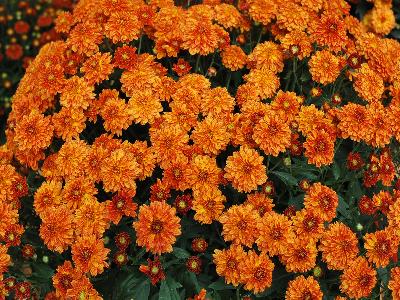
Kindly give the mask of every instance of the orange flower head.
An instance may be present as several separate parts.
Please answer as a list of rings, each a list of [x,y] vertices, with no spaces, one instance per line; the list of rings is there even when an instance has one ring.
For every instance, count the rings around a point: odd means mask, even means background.
[[[267,155],[278,156],[279,152],[284,152],[286,148],[290,146],[291,136],[291,131],[288,124],[281,118],[277,115],[265,115],[254,128],[253,138],[263,151]]]
[[[259,216],[262,217],[267,213],[272,212],[273,208],[275,205],[273,204],[273,200],[263,193],[261,193],[255,192],[257,193],[248,194],[246,201],[244,203],[245,205],[249,205],[253,207],[254,210],[258,212]]]
[[[8,250],[8,247],[5,245],[0,245],[0,274],[2,274],[6,272],[8,268],[8,267],[11,263],[11,258],[9,254],[7,254]]]
[[[102,273],[104,269],[108,267],[108,263],[106,262],[107,256],[110,250],[104,247],[103,240],[99,239],[93,235],[83,235],[85,236],[78,237],[75,242],[72,246],[72,258],[75,266],[79,270],[84,273],[88,272],[90,275],[95,276]]]
[[[364,237],[365,242],[363,247],[367,250],[366,255],[369,261],[373,263],[378,267],[386,267],[389,263],[392,258],[397,256],[399,241],[398,237],[394,235],[391,231],[386,229],[387,230],[382,230],[371,233],[367,233]]]
[[[297,236],[306,236],[311,239],[318,239],[322,234],[324,230],[324,223],[322,218],[317,214],[312,211],[308,211],[307,209],[302,209],[295,214],[291,219],[293,223],[293,228]]]
[[[330,188],[319,183],[314,183],[307,192],[304,198],[304,205],[307,210],[313,211],[321,216],[324,221],[330,222],[336,215],[336,210],[338,203],[338,196],[335,191]]]
[[[61,253],[67,249],[74,241],[73,218],[71,211],[65,206],[60,206],[56,208],[50,207],[43,212],[41,217],[42,221],[40,226],[39,233],[40,237],[44,240],[44,242],[49,249]]]
[[[81,72],[84,73],[84,77],[89,84],[93,84],[100,83],[104,80],[108,79],[113,70],[114,66],[111,62],[112,56],[108,53],[101,53],[99,52],[88,58],[86,61],[85,61],[80,69]]]
[[[219,220],[223,227],[222,235],[225,241],[232,241],[235,243],[239,243],[249,247],[251,247],[255,241],[257,234],[258,236],[257,224],[259,220],[257,214],[255,214],[252,206],[239,205],[235,205],[230,207],[227,211],[220,216]]]
[[[194,219],[202,224],[211,224],[213,220],[217,220],[220,216],[225,208],[224,203],[226,200],[226,198],[216,186],[214,187],[210,187],[194,191],[194,195],[193,206],[192,208],[195,212]]]
[[[342,223],[338,222],[330,224],[328,228],[324,233],[320,241],[319,249],[322,253],[322,260],[327,263],[328,269],[338,270],[342,270],[346,268],[357,256],[359,252],[358,245],[358,240],[355,233],[348,227]]]
[[[137,237],[136,242],[139,246],[143,246],[152,253],[157,254],[172,252],[172,245],[175,243],[176,239],[181,233],[180,219],[176,215],[176,209],[163,202],[156,201],[151,203],[148,205],[142,205],[139,210],[138,221],[134,222],[133,226],[136,232]]]
[[[334,148],[335,138],[327,132],[323,131],[314,132],[309,135],[303,145],[305,150],[304,154],[307,158],[309,163],[315,164],[317,167],[321,167],[323,165],[328,165],[333,162],[334,154]]]
[[[244,289],[251,291],[257,294],[263,291],[271,286],[272,282],[272,273],[274,269],[274,264],[266,254],[262,252],[259,256],[254,250],[250,250],[247,254],[239,264],[239,267],[242,271],[241,276],[241,280],[244,284]]]
[[[322,300],[323,294],[317,281],[311,276],[305,277],[301,275],[290,281],[287,288],[285,296],[285,300],[296,300],[305,299]]]
[[[390,278],[388,285],[388,287],[392,292],[392,294],[393,300],[399,300],[400,298],[400,267],[395,267],[391,269]]]
[[[54,288],[55,286],[56,294],[57,296],[63,298],[61,297],[66,297],[67,291],[72,288],[71,282],[76,278],[80,278],[81,274],[78,270],[74,269],[71,262],[66,260],[63,264],[57,267],[56,272],[52,278]]]
[[[129,193],[122,191],[113,196],[111,201],[106,201],[106,208],[108,212],[108,216],[114,224],[118,224],[122,217],[123,216],[136,217],[137,213],[136,212],[138,206],[134,201],[133,203],[132,197]]]
[[[340,74],[341,68],[340,59],[334,55],[329,52],[331,51],[326,50],[317,51],[311,58],[308,64],[309,64],[310,72],[314,81],[320,83],[324,85],[334,82]]]
[[[261,43],[256,46],[248,57],[247,63],[250,69],[257,69],[268,70],[274,73],[278,73],[282,71],[284,66],[283,61],[283,53],[279,45],[269,41]]]
[[[227,160],[225,170],[225,178],[232,182],[233,187],[240,191],[249,192],[257,189],[258,185],[265,183],[267,179],[266,169],[262,162],[263,162],[263,157],[255,150],[245,146],[240,148],[240,150],[233,153],[233,155],[228,157]]]
[[[236,286],[240,283],[242,279],[241,274],[240,264],[244,259],[246,255],[241,245],[236,245],[232,244],[229,248],[221,250],[215,249],[213,256],[213,261],[216,266],[216,271],[219,276],[225,277],[225,282],[232,285]]]
[[[363,257],[358,257],[353,260],[340,277],[341,282],[340,289],[341,291],[351,298],[359,299],[361,298],[370,296],[371,293],[376,284],[376,270],[369,266],[368,261]]]
[[[305,272],[311,270],[315,265],[318,252],[316,246],[316,241],[305,236],[303,237],[291,240],[287,247],[280,258],[286,267],[287,272]]]
[[[295,237],[291,221],[284,215],[273,212],[265,214],[257,224],[259,235],[256,241],[258,248],[262,251],[268,252],[270,256],[276,255],[280,255],[284,253],[289,244]]]
[[[221,54],[221,56],[222,62],[225,67],[231,71],[236,71],[241,69],[245,66],[247,59],[247,57],[244,51],[238,46],[234,45],[229,45],[231,46],[226,47]]]

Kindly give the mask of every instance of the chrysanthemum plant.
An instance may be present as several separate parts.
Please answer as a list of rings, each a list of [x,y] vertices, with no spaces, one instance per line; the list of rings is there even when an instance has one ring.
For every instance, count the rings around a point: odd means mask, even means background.
[[[241,0],[232,4],[209,0],[201,4],[166,0],[85,0],[78,3],[73,12],[59,14],[55,29],[65,36],[63,40],[46,45],[29,67],[13,99],[12,112],[8,120],[7,142],[0,150],[0,251],[1,293],[20,300],[32,297],[51,299],[289,299],[400,299],[400,270],[398,263],[400,212],[400,186],[397,182],[400,132],[400,42],[386,37],[396,25],[391,0],[362,3],[369,9],[359,20],[354,4],[340,0],[299,1]]]

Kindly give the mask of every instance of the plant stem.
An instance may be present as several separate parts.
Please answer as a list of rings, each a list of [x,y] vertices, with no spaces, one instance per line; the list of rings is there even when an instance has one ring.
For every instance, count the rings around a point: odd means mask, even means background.
[[[227,79],[226,88],[229,89],[229,85],[231,80],[231,72],[229,72],[228,75]]]
[[[195,67],[195,73],[198,73],[200,61],[200,56],[201,58],[200,54],[198,54]]]
[[[142,53],[141,52],[142,42],[143,33],[140,37],[139,42],[138,50],[138,54]]]

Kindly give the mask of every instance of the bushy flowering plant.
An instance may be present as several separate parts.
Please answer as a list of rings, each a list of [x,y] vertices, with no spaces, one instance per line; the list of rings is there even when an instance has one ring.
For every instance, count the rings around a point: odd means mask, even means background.
[[[359,20],[354,4],[341,0],[284,1],[266,0],[241,0],[231,3],[209,0],[200,3],[165,0],[80,0],[72,12],[64,12],[57,17],[55,28],[65,39],[47,44],[29,66],[13,98],[12,111],[8,119],[7,140],[0,153],[0,250],[1,294],[21,299],[254,299],[400,299],[400,269],[398,261],[400,213],[400,185],[398,179],[400,128],[400,42],[387,36],[395,27],[394,3],[389,0],[378,0],[363,4],[367,9]]]
[[[4,131],[5,121],[10,110],[12,96],[15,92],[20,79],[23,77],[25,70],[31,61],[37,54],[41,46],[48,42],[60,39],[60,34],[53,29],[54,19],[60,11],[72,9],[73,0],[42,0],[38,1],[30,0],[0,1],[0,119],[0,142],[4,143]]]

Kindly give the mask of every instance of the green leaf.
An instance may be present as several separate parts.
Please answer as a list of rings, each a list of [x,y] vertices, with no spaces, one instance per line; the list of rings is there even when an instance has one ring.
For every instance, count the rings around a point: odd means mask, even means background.
[[[339,166],[336,162],[333,164],[332,171],[333,175],[335,179],[336,180],[337,180],[341,177],[340,176],[341,171]]]
[[[341,215],[347,219],[351,219],[352,216],[351,215],[349,210],[349,206],[348,204],[341,195],[338,195],[339,200],[337,210]]]
[[[183,286],[181,284],[170,277],[167,277],[167,279],[161,282],[161,284],[159,294],[159,300],[180,300],[180,297],[177,289]]]
[[[221,278],[219,279],[208,286],[209,288],[217,291],[221,290],[236,289],[235,287],[229,284],[229,285],[225,283],[224,279]]]
[[[124,278],[123,275],[119,275],[116,281],[117,285],[112,293],[114,294],[113,298],[118,299],[124,300],[137,299],[148,299],[150,292],[150,282],[147,276],[141,273],[135,272],[131,273],[127,273]]]
[[[188,276],[195,287],[197,293],[199,293],[201,289],[201,287],[198,281],[197,276],[193,273],[191,272],[187,272]]]
[[[190,253],[184,249],[176,247],[174,247],[173,250],[173,255],[178,258],[185,259],[187,259],[190,255]]]
[[[297,179],[289,173],[276,171],[273,171],[270,173],[275,175],[287,185],[292,186],[294,186],[298,184]]]

